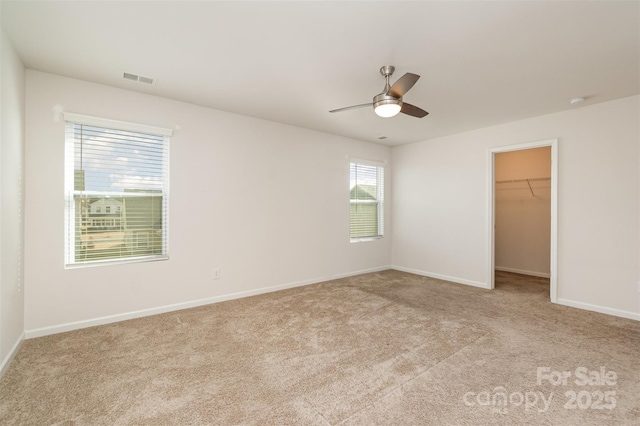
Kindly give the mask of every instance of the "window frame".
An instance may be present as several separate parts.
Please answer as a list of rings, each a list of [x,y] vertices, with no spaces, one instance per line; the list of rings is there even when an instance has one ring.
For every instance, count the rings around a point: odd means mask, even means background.
[[[65,155],[64,166],[65,176],[64,180],[65,214],[64,269],[82,268],[107,265],[169,260],[169,222],[170,140],[174,130],[158,127],[66,112],[62,112],[65,128]],[[137,193],[103,191],[90,189],[81,191],[75,190],[75,137],[69,137],[69,126],[73,127],[75,125],[93,126],[110,130],[132,132],[162,137],[162,190],[156,195],[151,192],[137,195],[151,197],[158,196],[162,197],[161,208],[162,243],[161,254],[147,254],[147,255],[76,261],[76,246],[77,242],[76,231],[78,225],[76,221],[76,198],[81,197],[135,197]]]
[[[356,158],[349,158],[349,185],[351,184],[351,168],[353,164],[358,165],[362,165],[376,167],[376,201],[368,201],[364,200],[360,201],[352,200],[349,195],[349,206],[356,204],[377,204],[376,214],[377,226],[377,235],[355,237],[351,237],[351,221],[352,223],[351,209],[349,215],[349,235],[350,243],[355,243],[380,240],[384,238],[384,223],[385,187],[384,183],[385,175],[386,162],[375,161]],[[349,186],[349,194],[352,188]]]

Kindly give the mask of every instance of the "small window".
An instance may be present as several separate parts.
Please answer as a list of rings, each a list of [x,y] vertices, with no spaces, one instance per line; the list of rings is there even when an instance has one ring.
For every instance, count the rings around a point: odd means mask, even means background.
[[[168,247],[167,238],[168,224],[169,142],[170,130],[65,113],[66,129],[65,188],[66,195],[65,260],[67,266],[102,263],[164,259],[168,258]],[[117,210],[118,218],[101,216],[103,211],[109,214]]]
[[[384,235],[384,166],[373,163],[366,162],[350,162],[350,235],[351,241],[360,241],[364,239],[379,238]]]

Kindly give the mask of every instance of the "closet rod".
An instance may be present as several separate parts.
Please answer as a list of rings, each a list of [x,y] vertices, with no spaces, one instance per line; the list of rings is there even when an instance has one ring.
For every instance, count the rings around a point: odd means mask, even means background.
[[[537,181],[547,181],[551,179],[550,177],[544,177],[540,178],[521,179],[507,180],[496,181],[495,184],[510,183],[526,182]]]

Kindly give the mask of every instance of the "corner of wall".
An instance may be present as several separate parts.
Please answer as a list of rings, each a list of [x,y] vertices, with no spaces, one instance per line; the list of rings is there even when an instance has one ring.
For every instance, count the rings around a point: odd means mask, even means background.
[[[17,354],[25,339],[25,333],[23,332],[18,340],[14,344],[8,352],[4,359],[0,360],[0,377],[1,379],[7,370],[10,364],[13,360]]]
[[[23,278],[23,246],[24,232],[22,216],[23,208],[24,178],[23,171],[24,157],[25,101],[25,68],[4,31],[0,26],[0,120],[2,124],[0,131],[0,202],[2,206],[2,213],[0,217],[0,375],[6,369],[18,350],[24,338],[24,294],[22,282]]]

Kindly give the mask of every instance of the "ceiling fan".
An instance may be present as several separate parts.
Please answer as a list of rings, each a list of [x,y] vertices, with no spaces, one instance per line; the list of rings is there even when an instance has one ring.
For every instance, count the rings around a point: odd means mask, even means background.
[[[389,79],[396,69],[392,65],[380,67],[380,72],[386,80],[385,86],[382,92],[373,97],[373,102],[371,103],[357,105],[331,110],[330,113],[340,112],[364,107],[373,106],[375,113],[381,117],[392,117],[401,112],[408,115],[421,118],[429,114],[422,109],[413,105],[403,102],[402,98],[414,85],[421,76],[411,73],[406,73],[392,85],[389,84]]]

